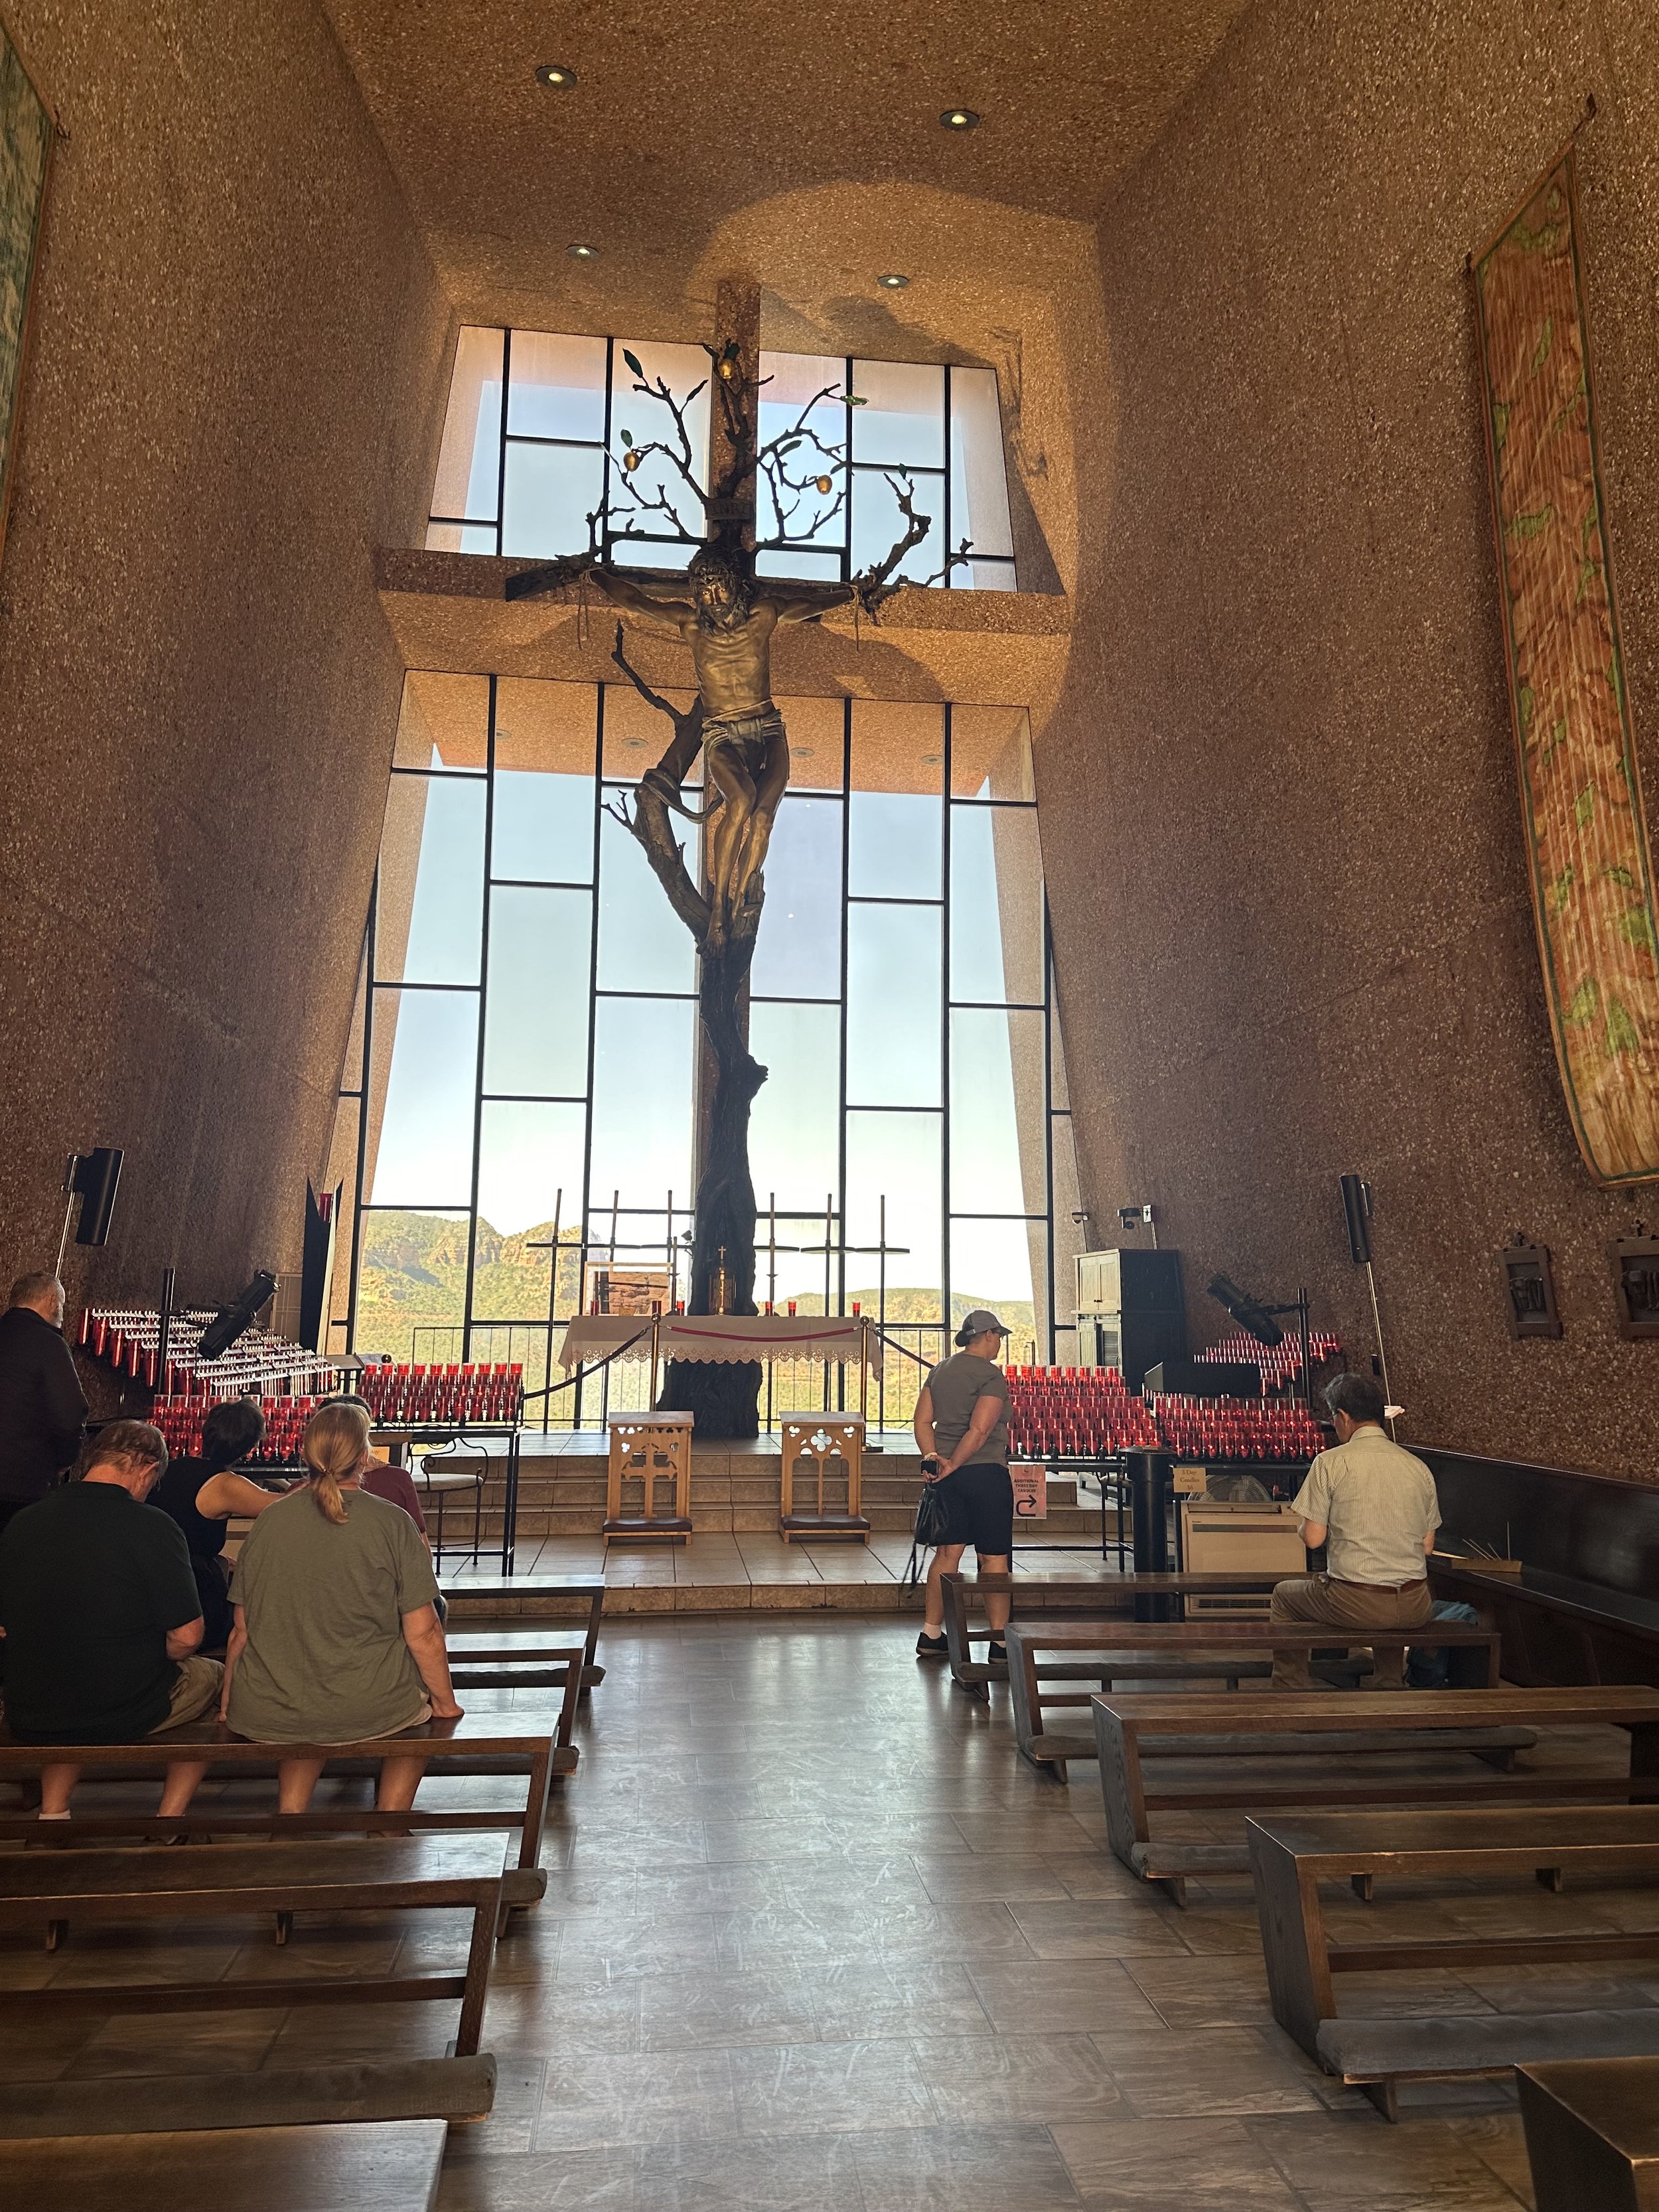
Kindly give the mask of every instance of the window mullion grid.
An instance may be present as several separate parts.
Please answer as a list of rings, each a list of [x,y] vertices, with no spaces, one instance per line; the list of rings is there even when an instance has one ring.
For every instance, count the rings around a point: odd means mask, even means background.
[[[854,358],[847,356],[844,363],[843,395],[844,435],[845,441],[843,465],[846,493],[842,559],[842,581],[850,581],[852,574],[852,542],[854,532],[854,498],[853,459],[854,421],[853,392]],[[848,732],[848,750],[850,770],[850,705],[849,702]],[[850,802],[850,771],[843,786]]]
[[[492,902],[489,893],[489,856],[493,842],[494,769],[498,678],[492,674],[489,678],[481,938],[477,1012],[476,1071],[472,1149],[469,1206],[470,1217],[464,1292],[462,1361],[471,1361],[478,1227],[478,1200],[480,1181]]]
[[[604,790],[603,769],[606,686],[595,685],[594,763],[590,940],[590,966],[585,1109],[580,1192],[580,1227],[577,1251],[577,1278],[574,1310],[580,1315],[588,1256],[589,1185],[591,1180],[597,1028],[601,849]],[[572,1427],[580,1428],[582,1421],[583,1382],[579,1372],[573,1393]],[[608,425],[614,341],[608,341],[606,386],[607,431]],[[554,1254],[556,1270],[559,1255]]]
[[[512,328],[507,327],[502,331],[501,380],[498,463],[497,505],[495,526],[497,558],[501,556],[504,546],[505,495],[511,379]],[[493,715],[493,682],[492,678],[492,712]]]
[[[1054,1207],[1053,1071],[1053,964],[1050,918],[1045,884],[1042,891],[1043,1033],[1042,1127],[1044,1175],[1044,1209],[1047,1219],[1045,1275],[1047,1307],[1047,1364],[1054,1365],[1056,1348],[1055,1323]]]
[[[849,864],[853,755],[853,700],[849,694],[842,702],[842,746],[838,1006],[837,1220],[839,1307],[844,1312],[847,1295],[848,1176],[847,1116],[848,986],[850,906],[848,893]],[[850,557],[851,522],[849,501],[847,521],[847,556]],[[851,406],[845,403],[850,442]],[[845,390],[850,392],[850,359]],[[884,1425],[884,1401],[878,1425]]]
[[[941,815],[941,928],[939,984],[941,1052],[940,1105],[941,1109],[941,1311],[946,1346],[951,1335],[951,1071],[950,1008],[951,854],[952,707],[948,701],[943,709]]]
[[[362,976],[364,1019],[359,1077],[358,1128],[354,1182],[354,1204],[346,1323],[346,1351],[355,1351],[368,1133],[369,1123],[374,1018],[375,946],[380,863],[377,855],[365,933]]]
[[[944,584],[948,588],[951,583],[953,572],[949,566],[949,557],[954,544],[951,500],[951,368],[946,363],[944,372],[944,485],[943,505],[944,534]]]

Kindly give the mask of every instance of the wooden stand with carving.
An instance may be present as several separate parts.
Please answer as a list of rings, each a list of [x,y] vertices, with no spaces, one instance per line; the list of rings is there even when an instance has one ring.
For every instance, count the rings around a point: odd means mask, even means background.
[[[864,1414],[826,1413],[807,1417],[786,1418],[781,1423],[780,1532],[785,1540],[842,1540],[866,1542],[872,1524],[861,1512],[861,1465],[866,1422]],[[810,1455],[816,1464],[817,1514],[798,1514],[793,1510],[796,1465],[803,1455]],[[824,1502],[825,1462],[838,1456],[847,1467],[848,1507],[844,1514],[826,1513]]]
[[[691,1413],[659,1412],[639,1414],[611,1414],[609,1418],[609,1449],[606,1516],[602,1527],[605,1545],[617,1540],[685,1543],[691,1536],[690,1484],[693,1418]],[[623,1482],[632,1476],[641,1479],[644,1491],[639,1515],[623,1515]],[[659,1484],[672,1480],[674,1486],[673,1512],[664,1516],[654,1510]]]

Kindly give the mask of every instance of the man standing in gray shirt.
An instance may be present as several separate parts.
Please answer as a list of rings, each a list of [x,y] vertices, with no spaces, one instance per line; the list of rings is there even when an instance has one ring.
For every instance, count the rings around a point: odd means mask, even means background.
[[[1006,1575],[1012,1564],[1013,1492],[1008,1468],[1009,1385],[998,1361],[1009,1332],[989,1310],[969,1311],[955,1337],[957,1352],[933,1369],[918,1397],[913,1428],[923,1457],[923,1479],[939,1484],[946,1509],[946,1536],[934,1552],[927,1579],[925,1624],[916,1646],[918,1656],[945,1657],[949,1649],[943,1631],[942,1574],[957,1571],[963,1548],[974,1547],[980,1571]],[[1006,1596],[987,1598],[993,1661],[1006,1657],[1002,1636],[1011,1608]]]
[[[1364,1643],[1364,1630],[1422,1626],[1433,1616],[1425,1566],[1441,1518],[1433,1478],[1427,1466],[1390,1440],[1383,1431],[1384,1395],[1370,1377],[1346,1373],[1334,1379],[1325,1392],[1339,1442],[1314,1460],[1291,1510],[1303,1519],[1303,1540],[1311,1549],[1328,1545],[1328,1571],[1278,1583],[1272,1595],[1271,1619],[1284,1625],[1325,1625],[1353,1632],[1349,1641]],[[1276,1651],[1273,1680],[1276,1688],[1313,1688],[1305,1654]],[[1370,1686],[1382,1690],[1402,1687],[1400,1656],[1378,1653]]]

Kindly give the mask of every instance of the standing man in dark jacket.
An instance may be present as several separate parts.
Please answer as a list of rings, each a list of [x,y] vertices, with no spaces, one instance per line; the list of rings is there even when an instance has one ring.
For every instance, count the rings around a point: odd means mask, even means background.
[[[20,1510],[40,1499],[78,1454],[88,1408],[70,1350],[61,1333],[64,1312],[64,1289],[53,1273],[40,1272],[22,1275],[11,1287],[7,1311],[0,1318],[0,1532]]]

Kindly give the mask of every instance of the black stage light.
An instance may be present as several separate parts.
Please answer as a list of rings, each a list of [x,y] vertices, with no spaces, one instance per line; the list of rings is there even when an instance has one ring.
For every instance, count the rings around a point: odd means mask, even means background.
[[[197,1357],[203,1361],[212,1361],[223,1354],[252,1325],[255,1316],[270,1298],[276,1288],[276,1276],[267,1271],[258,1271],[246,1288],[232,1304],[220,1310],[199,1341]]]
[[[1207,1294],[1217,1300],[1245,1332],[1264,1346],[1273,1346],[1282,1343],[1284,1334],[1268,1311],[1223,1274],[1218,1273],[1206,1285]]]

